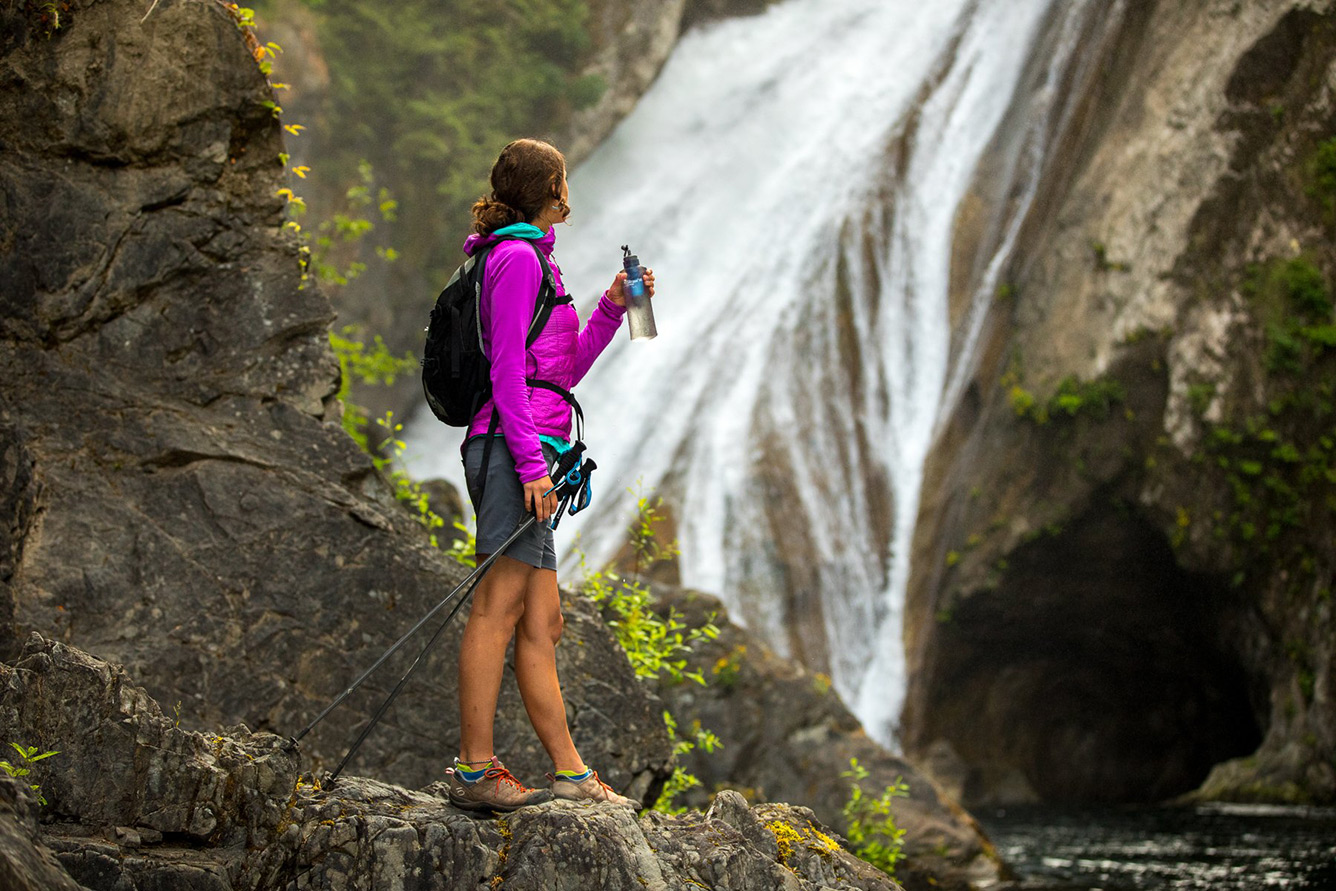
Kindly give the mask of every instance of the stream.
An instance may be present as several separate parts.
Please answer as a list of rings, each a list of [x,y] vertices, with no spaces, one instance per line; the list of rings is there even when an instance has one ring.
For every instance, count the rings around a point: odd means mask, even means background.
[[[1039,806],[975,810],[975,814],[998,849],[999,855],[1018,873],[1018,881],[1004,887],[1009,891],[1144,891],[1151,888],[1181,891],[1255,891],[1261,889],[1336,891],[1336,809],[1258,805],[1205,804],[1199,806],[1065,809]]]

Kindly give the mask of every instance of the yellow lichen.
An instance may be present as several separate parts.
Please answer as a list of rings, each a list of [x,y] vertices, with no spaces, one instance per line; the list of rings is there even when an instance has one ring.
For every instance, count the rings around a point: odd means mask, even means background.
[[[786,865],[793,855],[795,844],[801,844],[803,840],[802,836],[789,824],[780,820],[776,820],[765,824],[775,837],[779,852],[779,862]]]

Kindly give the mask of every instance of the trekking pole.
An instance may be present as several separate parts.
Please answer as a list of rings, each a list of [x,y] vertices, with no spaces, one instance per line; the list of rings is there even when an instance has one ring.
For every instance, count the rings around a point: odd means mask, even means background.
[[[481,566],[476,568],[467,577],[385,652],[360,676],[313,720],[295,736],[289,738],[289,743],[294,746],[308,733],[354,692],[388,659],[451,600],[460,590],[479,579],[490,565],[490,559]]]
[[[485,572],[495,559],[503,554],[513,542],[537,522],[536,516],[531,515],[520,524],[503,545],[480,566],[481,570],[429,640],[397,684],[372,717],[339,764],[326,781],[326,785],[332,786],[337,780],[344,768],[401,691],[442,632],[480,583]],[[552,517],[558,520],[574,493],[567,492],[562,498],[557,511]],[[558,489],[559,485],[554,485],[553,490]]]
[[[347,764],[398,695],[444,629],[452,620],[460,608],[468,599],[481,581],[483,575],[478,575],[449,613],[428,641],[395,687],[377,710],[326,782],[330,787],[334,784]],[[511,542],[536,522],[536,518],[530,517],[517,530],[512,536]],[[496,556],[506,550],[504,545],[498,552]]]
[[[462,590],[464,593],[427,643],[397,685],[378,709],[327,781],[333,783],[407,682],[441,633],[472,594],[491,565],[520,537],[537,522],[536,516],[530,515],[511,534],[506,541],[384,654],[360,677],[297,736],[288,740],[292,746],[362,684],[365,680],[434,615]],[[556,466],[558,481],[543,496],[561,490],[560,503],[549,524],[554,528],[572,498],[578,494],[582,475],[577,472],[577,463],[584,448],[582,443],[577,443],[575,448],[563,455]],[[592,471],[593,461],[584,462]],[[587,481],[587,473],[582,477]]]

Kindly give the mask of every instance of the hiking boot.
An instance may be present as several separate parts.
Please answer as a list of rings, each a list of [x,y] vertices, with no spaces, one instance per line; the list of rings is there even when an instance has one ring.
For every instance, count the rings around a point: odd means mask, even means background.
[[[554,797],[559,800],[605,802],[632,807],[637,810],[641,810],[641,802],[621,795],[612,790],[610,786],[600,780],[596,772],[591,769],[588,777],[582,781],[576,782],[566,777],[548,775],[551,780],[551,790]]]
[[[463,782],[455,768],[448,769],[448,798],[455,807],[465,810],[474,811],[509,812],[526,806],[544,803],[553,799],[553,793],[548,790],[525,787],[505,768],[499,760],[493,757],[490,766],[480,779],[472,783]]]

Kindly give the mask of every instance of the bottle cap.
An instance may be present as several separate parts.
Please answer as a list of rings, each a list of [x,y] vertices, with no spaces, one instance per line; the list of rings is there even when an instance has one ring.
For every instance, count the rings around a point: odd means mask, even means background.
[[[632,254],[631,253],[628,245],[621,245],[624,254],[623,261],[624,267],[628,268],[639,265],[638,257]]]

